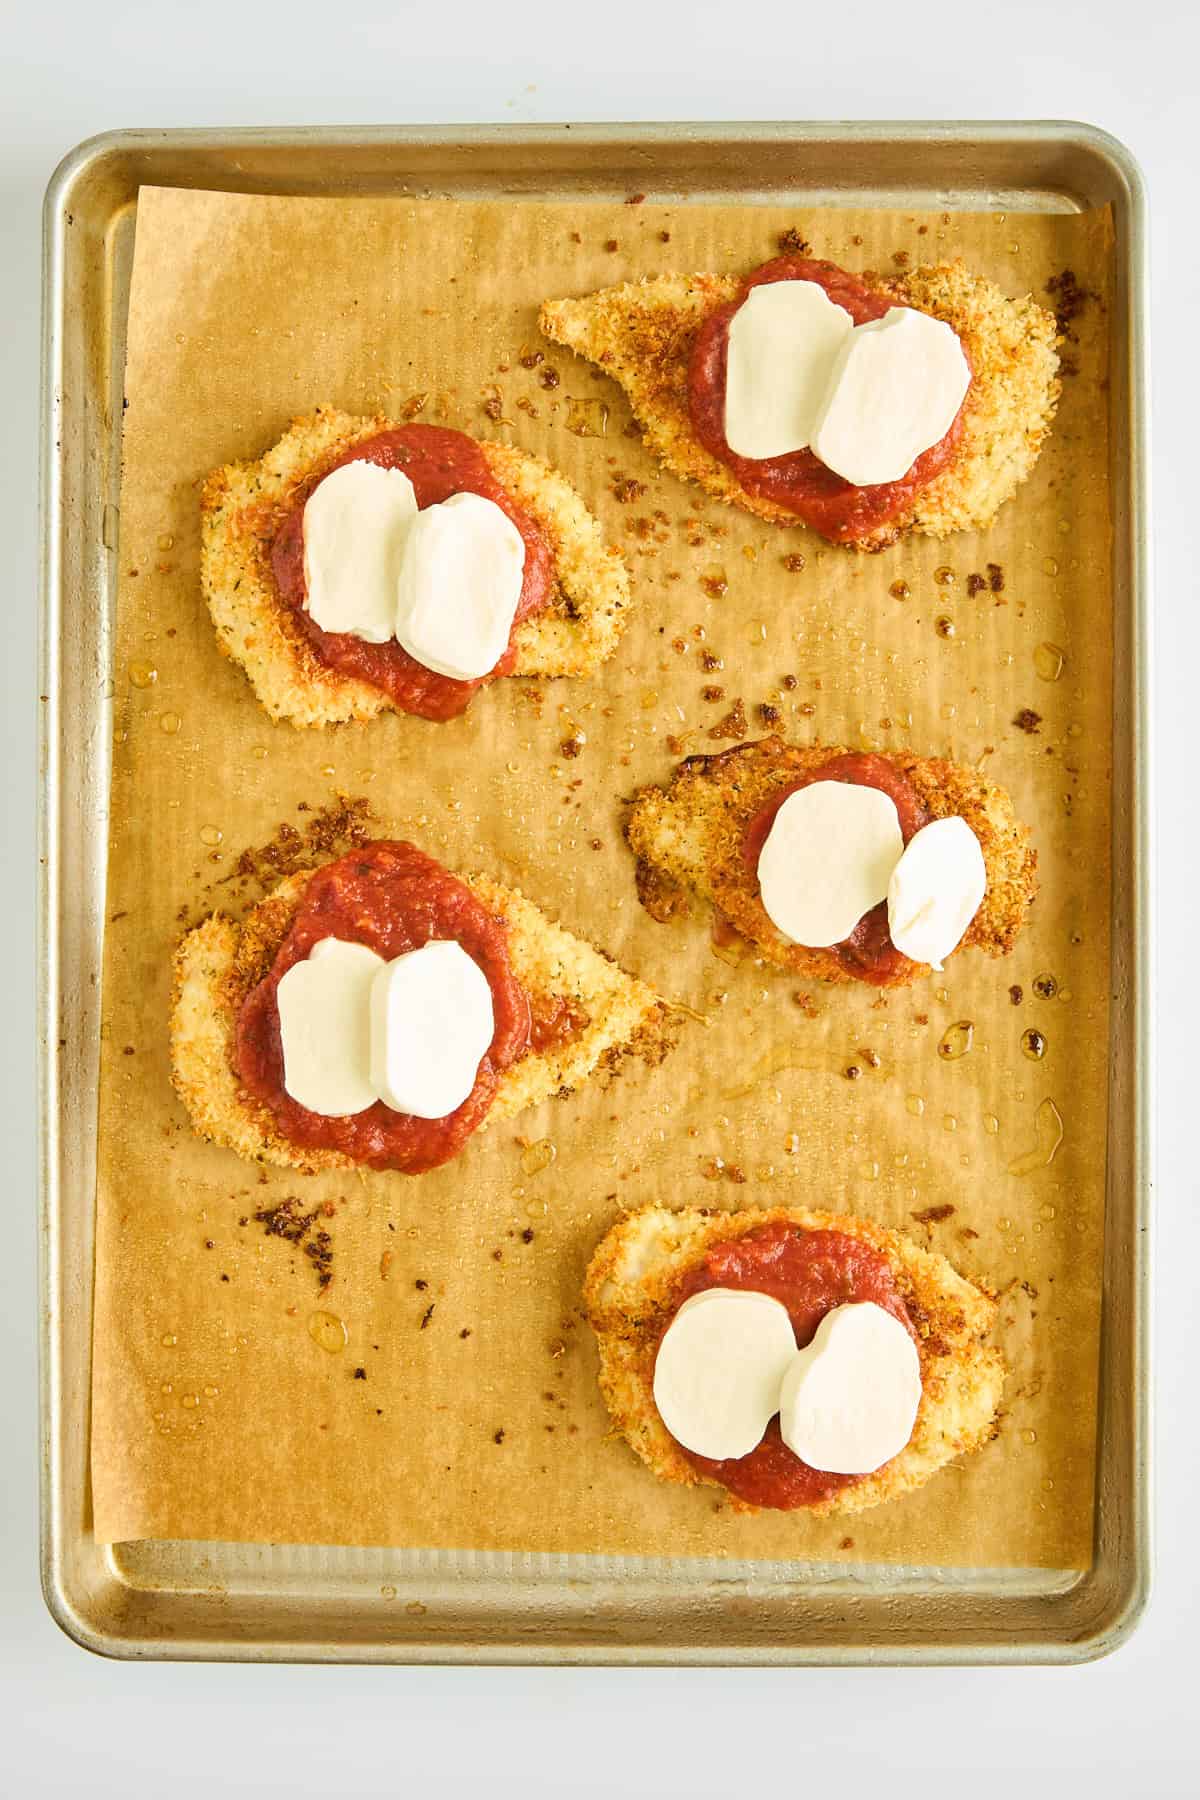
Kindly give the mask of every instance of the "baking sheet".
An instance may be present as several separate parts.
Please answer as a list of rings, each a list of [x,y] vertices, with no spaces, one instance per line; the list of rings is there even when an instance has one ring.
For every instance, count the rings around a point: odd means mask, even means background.
[[[1071,268],[1084,291],[1105,290],[1106,216],[802,214],[775,208],[667,208],[304,201],[142,191],[130,322],[102,1095],[93,1459],[96,1532],[107,1540],[146,1536],[1082,1567],[1089,1559],[1105,1122],[1110,632],[1103,307],[1083,307],[1058,427],[1035,476],[990,534],[857,560],[721,510],[659,473],[625,429],[629,417],[613,387],[557,351],[532,367],[537,300],[664,267],[750,267],[797,223],[815,250],[860,267],[957,253],[1016,292]],[[463,1161],[431,1177],[264,1182],[226,1153],[193,1143],[168,1091],[163,1031],[167,956],[182,907],[195,917],[238,851],[337,790],[369,794],[382,819],[460,868],[487,868],[715,1022],[691,1026],[670,1062],[556,1104],[476,1141]],[[845,1523],[733,1518],[713,1490],[680,1493],[657,1484],[608,1433],[576,1294],[586,1256],[619,1207],[662,1195],[729,1205],[832,1202],[908,1227],[1005,1289],[1003,1339],[1015,1368],[1000,1440],[902,1505]],[[507,435],[562,466],[631,552],[640,610],[601,683],[500,685],[449,729],[390,719],[364,732],[300,735],[265,721],[239,672],[219,661],[196,590],[195,486],[213,463],[256,453],[317,398],[400,414],[425,397],[420,416]],[[779,975],[714,958],[704,923],[659,928],[637,909],[619,829],[619,794],[668,770],[729,708],[700,701],[702,684],[782,709],[789,736],[980,757],[1011,790],[1039,838],[1044,888],[1032,928],[1006,966],[965,957],[937,984],[876,1006],[871,993],[816,995],[811,1019]],[[297,1191],[334,1202],[335,1284],[319,1302],[305,1257],[239,1220]],[[1064,1134],[1050,1166],[1013,1176],[1052,1100]],[[307,1328],[316,1310],[345,1321],[346,1351],[324,1353]],[[966,596],[967,576],[992,560],[1004,570],[1004,593]],[[948,1025],[974,1024],[967,1056],[937,1054]],[[1032,656],[1045,643],[1064,654],[1059,679],[1046,682]],[[1036,1064],[1019,1047],[1032,1027],[1049,1045]],[[585,752],[564,762],[558,746],[582,726]],[[955,1214],[925,1227],[910,1215],[948,1204]],[[504,426],[483,414],[494,387],[503,395]],[[623,505],[614,490],[631,477],[647,492]],[[1026,707],[1041,714],[1033,734],[1010,723]],[[800,545],[808,566],[795,574],[779,558]]]

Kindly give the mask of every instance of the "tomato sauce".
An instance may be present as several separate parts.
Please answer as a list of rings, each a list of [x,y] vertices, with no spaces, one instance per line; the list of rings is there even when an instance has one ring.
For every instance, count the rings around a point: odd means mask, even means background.
[[[743,842],[743,857],[755,882],[760,854],[778,811],[790,795],[817,781],[837,781],[876,788],[889,796],[896,806],[904,844],[931,820],[907,777],[886,758],[870,753],[851,752],[834,759],[781,789],[750,821]],[[886,901],[882,901],[862,918],[846,940],[831,948],[843,967],[855,977],[877,985],[885,985],[905,960],[890,939]]]
[[[336,1150],[369,1167],[420,1173],[452,1159],[488,1112],[502,1073],[530,1044],[530,1005],[510,966],[505,925],[457,878],[409,843],[378,841],[355,850],[315,872],[268,975],[245,997],[236,1025],[235,1067],[247,1090],[270,1109],[284,1138],[302,1147]],[[435,940],[456,940],[483,970],[491,987],[495,1026],[491,1047],[481,1061],[472,1092],[459,1108],[442,1119],[426,1120],[393,1111],[378,1101],[360,1114],[331,1118],[302,1108],[285,1090],[277,997],[278,982],[290,967],[307,957],[318,940],[330,937],[363,944],[388,960]]]
[[[857,326],[882,317],[896,302],[832,263],[787,255],[766,263],[747,278],[738,299],[714,312],[701,327],[692,349],[689,370],[689,409],[693,427],[704,448],[733,471],[744,490],[789,511],[833,543],[863,538],[899,514],[953,459],[962,436],[965,410],[961,408],[945,437],[918,457],[906,475],[897,481],[865,487],[856,486],[834,473],[809,449],[771,458],[751,459],[736,455],[725,438],[725,389],[730,322],[754,286],[786,280],[810,281],[822,287],[832,302],[845,308]]]
[[[683,1278],[675,1294],[672,1317],[686,1299],[713,1286],[763,1292],[785,1305],[800,1349],[810,1343],[825,1315],[840,1304],[873,1302],[897,1319],[918,1340],[885,1255],[868,1244],[839,1231],[805,1229],[785,1223],[773,1223],[708,1249],[702,1263]],[[757,1506],[786,1511],[815,1505],[862,1480],[863,1476],[839,1474],[810,1468],[783,1443],[777,1417],[772,1420],[761,1443],[745,1457],[721,1460],[708,1459],[680,1447],[693,1465],[742,1500]]]
[[[412,483],[421,510],[460,492],[476,493],[500,506],[518,529],[525,544],[524,578],[512,629],[545,606],[554,586],[555,568],[552,550],[536,524],[516,505],[490,471],[478,442],[462,432],[415,423],[390,430],[355,444],[317,478],[301,485],[275,536],[271,549],[271,564],[278,592],[321,661],[338,672],[367,682],[385,692],[402,711],[440,722],[461,714],[480,685],[510,671],[516,658],[512,634],[504,655],[488,675],[472,680],[458,680],[429,670],[394,641],[371,644],[349,633],[328,633],[315,623],[305,608],[303,521],[305,503],[324,476],[352,461],[365,460],[385,468],[401,468]]]

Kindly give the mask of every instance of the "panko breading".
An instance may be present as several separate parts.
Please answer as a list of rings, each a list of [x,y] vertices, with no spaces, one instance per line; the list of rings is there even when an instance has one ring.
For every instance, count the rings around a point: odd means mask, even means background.
[[[353,417],[323,405],[310,415],[296,419],[280,441],[255,462],[230,464],[209,474],[201,494],[201,577],[221,650],[244,668],[262,704],[271,716],[303,727],[370,719],[396,706],[389,696],[370,683],[339,672],[323,663],[277,590],[270,562],[271,541],[298,488],[360,441],[396,426],[384,417]],[[541,530],[553,553],[556,583],[549,605],[517,626],[515,677],[575,676],[592,672],[611,654],[624,627],[630,603],[629,575],[618,552],[604,543],[601,526],[566,479],[533,456],[506,444],[476,440],[495,479]]]
[[[239,924],[216,912],[184,936],[175,953],[170,1038],[174,1084],[199,1134],[249,1159],[305,1172],[357,1166],[336,1150],[299,1147],[280,1134],[271,1111],[242,1088],[233,1060],[236,1021],[244,998],[268,970],[300,904],[312,871],[291,876]],[[613,1062],[624,1051],[661,1048],[664,1010],[656,994],[595,949],[553,923],[519,892],[477,875],[465,883],[507,926],[509,955],[514,974],[531,999],[569,1001],[586,1019],[579,1029],[540,1051],[528,1050],[503,1072],[496,1095],[479,1130],[580,1085],[602,1062]]]
[[[857,1217],[788,1207],[732,1213],[650,1206],[625,1216],[603,1239],[589,1264],[584,1287],[585,1311],[599,1342],[601,1390],[615,1425],[633,1451],[661,1478],[683,1484],[720,1486],[693,1466],[664,1426],[653,1400],[653,1373],[659,1340],[672,1315],[674,1294],[681,1277],[701,1262],[709,1247],[774,1223],[841,1232],[871,1245],[885,1256],[919,1338],[923,1397],[908,1447],[883,1467],[806,1511],[819,1515],[861,1511],[918,1488],[950,1461],[985,1444],[993,1435],[1006,1369],[1000,1351],[983,1343],[996,1318],[997,1306],[988,1292],[961,1276],[943,1256],[922,1249],[899,1233]],[[729,1504],[741,1513],[761,1510],[729,1494]]]
[[[743,859],[742,847],[749,822],[781,788],[848,752],[836,746],[795,747],[770,737],[711,755],[695,755],[680,762],[666,787],[646,786],[633,795],[625,825],[627,839],[638,861],[638,891],[644,905],[660,922],[682,909],[688,890],[706,900],[773,964],[807,978],[843,983],[854,979],[830,950],[809,948],[791,942],[778,931],[762,906],[757,882]],[[1007,793],[969,766],[897,752],[885,759],[906,776],[931,818],[961,815],[980,841],[987,873],[986,894],[958,949],[977,946],[996,956],[1011,951],[1037,889],[1036,853]],[[928,965],[904,959],[885,986],[906,986],[929,973]]]
[[[871,551],[883,549],[908,530],[941,538],[957,530],[986,528],[1033,467],[1050,427],[1060,390],[1054,316],[1029,298],[1012,299],[956,261],[872,280],[869,285],[902,304],[944,320],[959,334],[975,375],[967,398],[962,442],[950,466],[913,497],[910,507],[847,547]],[[543,333],[601,367],[624,387],[647,444],[670,470],[769,522],[800,526],[797,516],[771,500],[746,492],[731,469],[705,449],[693,432],[688,408],[688,365],[695,334],[708,315],[737,298],[742,282],[735,275],[671,274],[603,289],[582,298],[546,301],[539,315]]]

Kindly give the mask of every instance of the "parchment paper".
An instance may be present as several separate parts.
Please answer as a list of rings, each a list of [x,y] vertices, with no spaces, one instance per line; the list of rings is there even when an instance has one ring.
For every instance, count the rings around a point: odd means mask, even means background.
[[[1108,217],[809,212],[754,207],[317,200],[143,190],[139,204],[128,357],[100,1124],[93,1439],[94,1527],[102,1541],[157,1537],[1082,1567],[1090,1557],[1106,1107],[1111,624],[1106,419]],[[459,1161],[431,1175],[300,1178],[252,1167],[194,1138],[169,1085],[166,1027],[171,947],[181,927],[241,891],[227,877],[239,853],[342,792],[370,797],[385,832],[409,835],[454,868],[492,873],[695,1011],[674,1054],[476,1137]],[[1075,322],[1058,424],[1035,474],[989,533],[859,558],[750,520],[664,475],[640,444],[616,386],[537,337],[538,301],[659,270],[747,269],[772,254],[787,226],[853,270],[961,256],[1012,292],[1036,292],[1067,268],[1092,295]],[[1012,1367],[999,1439],[909,1499],[851,1520],[735,1516],[715,1491],[660,1484],[609,1431],[578,1291],[588,1255],[623,1208],[654,1200],[746,1208],[790,1202],[854,1210],[909,1230],[1003,1292],[999,1336]],[[496,684],[449,726],[390,716],[369,727],[304,733],[268,722],[240,671],[220,657],[198,587],[197,486],[211,466],[259,453],[319,400],[508,437],[562,467],[630,556],[638,611],[612,662],[590,681]],[[911,992],[812,991],[748,958],[736,967],[713,952],[705,914],[662,927],[640,910],[620,829],[621,798],[699,749],[740,696],[754,736],[771,704],[793,740],[918,750],[986,764],[1036,830],[1043,886],[1030,927],[1006,963],[969,953]],[[333,1282],[323,1296],[304,1249],[268,1235],[252,1215],[289,1197],[332,1204]],[[1054,1161],[1020,1176],[1010,1166],[1056,1129],[1050,1101],[1063,1123]],[[938,1043],[960,1021],[974,1026],[968,1054],[946,1059]],[[1001,567],[1003,592],[966,590],[989,562]],[[1046,1039],[1040,1062],[1021,1050],[1030,1028]],[[559,746],[578,730],[587,743],[568,761]]]

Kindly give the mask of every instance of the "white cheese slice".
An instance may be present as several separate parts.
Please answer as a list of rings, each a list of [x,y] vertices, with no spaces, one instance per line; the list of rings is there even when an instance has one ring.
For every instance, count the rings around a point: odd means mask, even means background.
[[[788,797],[777,812],[759,856],[758,871],[763,906],[775,926],[792,941],[810,948],[830,947],[846,939],[863,916],[887,896],[889,883],[904,846],[897,810],[891,798],[876,788],[835,781],[815,781]]]
[[[420,511],[408,535],[394,614],[396,638],[410,655],[437,673],[465,681],[488,675],[506,650],[523,583],[525,547],[521,534],[499,506],[482,496],[464,491]]]
[[[322,631],[348,633],[373,643],[383,643],[393,636],[397,588],[406,539],[418,511],[414,487],[404,472],[357,459],[335,470],[320,482],[306,502],[303,518],[303,545],[307,611]]]
[[[920,1363],[916,1346],[904,1326],[887,1311],[870,1302],[836,1306],[822,1321],[811,1343],[795,1356],[783,1378],[780,1396],[780,1425],[783,1442],[811,1468],[850,1476],[874,1472],[904,1449],[911,1436],[921,1397]]]
[[[656,1407],[670,1434],[689,1451],[717,1460],[745,1456],[757,1446],[779,1405],[781,1379],[796,1351],[794,1332],[785,1307],[771,1296],[744,1290],[713,1288],[693,1296],[680,1307],[659,1345],[652,1385]]]
[[[812,448],[824,464],[846,480],[862,487],[888,482],[904,477],[920,454],[938,442],[950,428],[969,387],[970,369],[957,336],[949,325],[915,309],[891,308],[884,317],[855,328],[837,352],[823,409],[813,431]]]
[[[286,1093],[311,1112],[334,1117],[362,1113],[378,1097],[370,1076],[369,1005],[372,982],[385,966],[382,958],[365,946],[328,937],[315,944],[306,960],[293,964],[282,977],[276,990]]]
[[[472,1092],[481,1061],[495,1035],[491,987],[482,969],[456,941],[435,940],[386,964],[375,976],[370,995],[370,1075],[380,1098],[393,1110],[426,1119],[440,1119],[455,1111]]]
[[[986,866],[978,838],[961,817],[946,817],[932,822],[912,836],[893,872],[888,889],[889,932],[894,945],[907,957],[941,971],[944,959],[958,946],[984,898],[987,884]]]
[[[762,460],[808,448],[820,416],[837,354],[854,327],[850,313],[830,300],[820,284],[800,280],[761,284],[753,289],[731,319],[728,335],[724,422],[726,442],[736,455]]]

